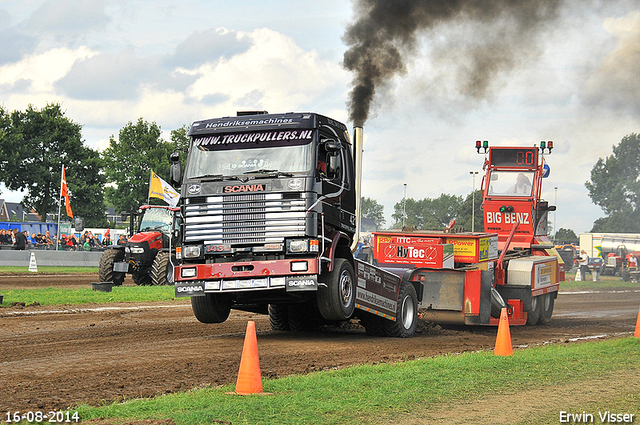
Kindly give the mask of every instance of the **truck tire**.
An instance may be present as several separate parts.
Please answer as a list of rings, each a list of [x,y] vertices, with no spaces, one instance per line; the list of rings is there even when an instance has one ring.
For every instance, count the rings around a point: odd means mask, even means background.
[[[542,308],[544,303],[543,296],[536,296],[531,298],[531,306],[530,311],[527,311],[527,320],[526,325],[531,326],[536,325],[541,315]]]
[[[284,304],[269,304],[268,310],[269,314],[269,318],[272,330],[277,331],[286,331],[290,330],[288,322],[288,305]]]
[[[553,313],[555,298],[554,293],[548,293],[543,295],[540,303],[542,306],[540,315],[537,324],[540,325],[547,325],[550,321]]]
[[[159,252],[156,256],[152,265],[150,274],[151,280],[151,284],[155,286],[160,285],[174,285],[173,267],[170,261],[169,252]]]
[[[144,286],[151,285],[152,279],[151,281],[151,277],[148,273],[142,272],[144,273],[133,273],[132,276],[134,283],[140,286]]]
[[[113,266],[114,262],[118,262],[124,260],[124,252],[119,249],[106,249],[100,258],[99,265],[98,277],[101,282],[111,282],[115,286],[121,286],[125,278],[125,273],[115,272],[113,270]]]
[[[231,309],[231,299],[224,295],[220,294],[205,294],[205,296],[199,296],[191,297],[191,303],[193,312],[198,321],[205,323],[221,323],[227,320]]]
[[[310,302],[301,303],[289,304],[287,316],[288,320],[288,326],[291,331],[298,332],[318,332],[323,324],[329,324],[329,322],[325,321],[314,304]]]
[[[360,321],[360,323],[365,329],[367,335],[372,336],[380,337],[386,335],[384,328],[385,323],[386,319],[383,318],[371,313],[362,311],[358,313]]]
[[[388,336],[404,338],[412,337],[415,333],[417,327],[418,315],[418,306],[417,295],[414,286],[407,281],[403,281],[400,288],[397,305],[396,316],[396,321],[385,320],[384,327],[385,332]]]
[[[336,258],[333,271],[321,275],[319,280],[327,286],[318,287],[317,298],[317,305],[321,315],[325,320],[336,321],[347,320],[352,316],[355,309],[356,288],[353,268],[349,261],[343,258]]]

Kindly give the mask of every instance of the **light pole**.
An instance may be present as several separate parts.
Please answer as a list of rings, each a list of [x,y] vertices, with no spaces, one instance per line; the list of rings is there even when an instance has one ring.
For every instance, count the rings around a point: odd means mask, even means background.
[[[472,202],[472,233],[475,232],[475,181],[476,175],[479,173],[476,171],[472,171],[468,172],[472,175],[473,179]]]
[[[554,187],[554,194],[555,192],[554,201],[554,205],[556,209],[554,211],[554,226],[553,228],[554,232],[554,236],[553,241],[555,244],[557,233],[557,195],[558,187]]]
[[[407,183],[404,183],[404,187],[403,206],[403,228],[405,227],[406,209],[406,197]]]

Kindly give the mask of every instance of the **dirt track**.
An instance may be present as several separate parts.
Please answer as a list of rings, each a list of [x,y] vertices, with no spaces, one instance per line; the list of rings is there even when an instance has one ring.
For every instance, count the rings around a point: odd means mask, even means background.
[[[496,329],[488,327],[433,327],[421,322],[419,334],[411,339],[370,338],[356,322],[339,329],[329,329],[321,333],[284,333],[271,331],[267,316],[233,311],[229,321],[219,325],[203,325],[194,318],[189,304],[187,300],[179,303],[127,304],[111,304],[61,308],[29,307],[0,308],[0,412],[67,408],[78,403],[97,404],[101,402],[173,392],[203,386],[234,382],[237,375],[247,319],[256,321],[262,377],[268,378],[367,363],[393,362],[448,353],[494,349]],[[594,337],[608,338],[633,333],[640,304],[640,288],[636,290],[611,290],[598,293],[562,293],[557,299],[554,317],[550,325],[538,327],[511,327],[512,343],[517,347],[553,342],[566,343]],[[68,287],[89,285],[95,276],[63,276],[20,278],[0,276],[0,289],[55,286]]]

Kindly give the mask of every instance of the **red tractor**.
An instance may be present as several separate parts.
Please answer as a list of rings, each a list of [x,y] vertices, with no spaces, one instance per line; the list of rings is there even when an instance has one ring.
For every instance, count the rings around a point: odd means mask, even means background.
[[[174,234],[174,210],[166,206],[157,206],[147,205],[140,208],[137,232],[131,236],[124,245],[114,245],[104,252],[99,262],[99,279],[103,282],[111,282],[117,286],[122,285],[126,273],[131,273],[134,281],[137,285],[173,285],[173,265],[170,257],[175,250],[172,238]]]

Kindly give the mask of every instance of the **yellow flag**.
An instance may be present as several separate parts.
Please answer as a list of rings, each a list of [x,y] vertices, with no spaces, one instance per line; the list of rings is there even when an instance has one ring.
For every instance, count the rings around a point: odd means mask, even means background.
[[[152,170],[151,173],[150,186],[149,193],[149,197],[153,197],[162,199],[166,202],[173,208],[177,206],[180,196],[180,194],[170,185],[162,179],[156,174]]]

